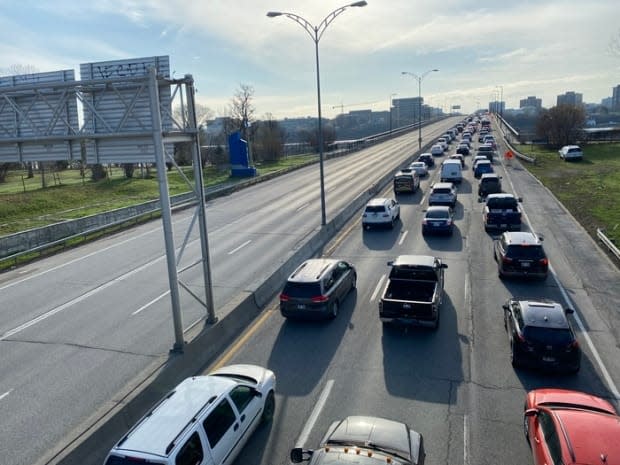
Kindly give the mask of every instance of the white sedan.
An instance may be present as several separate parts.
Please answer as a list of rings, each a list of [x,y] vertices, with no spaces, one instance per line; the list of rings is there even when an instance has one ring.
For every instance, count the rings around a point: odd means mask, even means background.
[[[426,166],[426,163],[422,162],[412,162],[409,167],[415,171],[417,172],[419,177],[426,177],[428,174],[428,170]]]

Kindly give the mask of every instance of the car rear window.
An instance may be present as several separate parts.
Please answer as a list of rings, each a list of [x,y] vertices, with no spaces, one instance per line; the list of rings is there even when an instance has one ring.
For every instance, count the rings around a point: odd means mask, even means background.
[[[431,192],[434,194],[450,194],[451,192],[452,191],[448,188],[436,188]]]
[[[520,259],[531,259],[535,260],[544,258],[545,256],[544,252],[541,246],[533,245],[509,245],[508,248],[507,254],[509,258]]]
[[[439,219],[439,218],[443,219],[448,218],[448,212],[444,211],[429,211],[425,214],[427,218]]]
[[[371,213],[381,213],[385,211],[385,207],[381,205],[377,205],[379,206],[367,206],[365,210],[366,212]]]
[[[310,298],[319,295],[321,295],[320,284],[319,282],[308,283],[304,283],[288,282],[285,286],[283,293],[290,297],[301,298]]]
[[[570,330],[561,328],[554,328],[531,326],[526,326],[523,331],[523,334],[526,339],[532,342],[549,344],[554,345],[568,345],[574,341]]]
[[[490,146],[480,146],[478,150],[478,152],[486,152],[493,151],[493,148]]]
[[[491,209],[514,209],[517,205],[516,199],[512,198],[495,198],[487,200],[487,206]],[[493,180],[493,184],[497,181]]]

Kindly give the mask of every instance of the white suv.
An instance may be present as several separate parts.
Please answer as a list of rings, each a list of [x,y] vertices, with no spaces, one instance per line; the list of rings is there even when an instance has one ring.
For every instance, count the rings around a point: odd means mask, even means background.
[[[235,458],[261,421],[272,421],[275,407],[274,395],[276,380],[272,371],[259,366],[246,364],[223,367],[205,376],[196,376],[186,379],[169,393],[142,418],[112,449],[106,458],[105,465],[134,465],[138,463],[154,463],[163,465],[194,464],[220,465],[233,463]]]
[[[393,228],[395,223],[400,217],[400,205],[396,200],[388,198],[374,198],[369,201],[366,206],[362,216],[362,225],[364,229],[369,229],[373,226],[388,226],[389,228]]]
[[[559,157],[565,161],[572,160],[581,160],[583,157],[583,153],[581,148],[577,145],[569,145],[562,147],[559,151]]]

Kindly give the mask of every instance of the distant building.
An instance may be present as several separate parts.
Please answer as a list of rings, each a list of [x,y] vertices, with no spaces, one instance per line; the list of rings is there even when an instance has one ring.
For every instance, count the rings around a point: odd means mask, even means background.
[[[572,91],[569,91],[562,95],[557,95],[557,105],[563,105],[563,104],[576,106],[583,105],[583,96],[581,93],[577,93]]]
[[[529,96],[525,99],[521,99],[520,102],[519,108],[525,108],[537,110],[541,110],[542,108],[542,99],[538,98],[534,96]]]
[[[611,105],[610,106],[611,111],[616,112],[620,112],[620,85],[618,85],[612,89]]]
[[[422,119],[424,119],[424,106],[423,97],[413,97],[409,98],[392,99],[392,118],[394,127],[399,127],[417,122],[419,118],[420,107],[422,106]]]
[[[489,112],[498,114],[503,115],[505,108],[505,102],[501,101],[492,101],[494,102],[489,102],[488,110]]]

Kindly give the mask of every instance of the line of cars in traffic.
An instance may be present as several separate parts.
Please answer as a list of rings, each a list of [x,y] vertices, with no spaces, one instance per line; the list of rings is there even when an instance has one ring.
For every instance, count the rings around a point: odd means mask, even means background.
[[[172,390],[123,436],[108,454],[104,465],[132,465],[136,463],[155,463],[163,465],[230,465],[254,431],[272,422],[275,411],[276,376],[271,370],[259,366],[238,364],[220,368],[206,375],[188,378]],[[535,464],[618,464],[620,455],[620,417],[610,402],[587,393],[555,388],[529,390],[525,397],[523,423],[525,437],[532,450]],[[425,453],[422,434],[402,422],[370,416],[350,416],[332,423],[315,450],[295,446],[290,452],[290,462],[317,465],[341,463],[416,465],[424,463]],[[504,326],[509,336],[511,364],[516,367],[533,365],[579,371],[581,356],[578,341],[567,317],[572,311],[545,299],[520,299],[512,297],[503,306]],[[403,322],[424,323],[436,329],[438,325],[445,264],[438,257],[401,255],[389,263],[391,272],[379,305],[380,317],[384,323]],[[342,301],[356,289],[357,273],[354,265],[344,260],[332,258],[308,259],[290,274],[279,297],[281,314],[285,317],[336,318]],[[500,277],[523,276],[546,277],[548,262],[539,238],[531,233],[521,232],[519,227],[503,232],[493,247]],[[443,213],[451,213],[458,199],[454,183],[443,181],[432,186],[422,230],[423,234],[447,227]],[[369,201],[362,218],[363,227],[380,225],[393,226],[400,216],[400,206],[395,199],[380,198]],[[501,177],[481,176],[478,193],[481,198],[503,200],[507,198],[501,191]],[[501,219],[497,229],[501,231],[509,225]],[[435,164],[431,154],[427,169]],[[426,165],[425,154],[417,159]],[[489,208],[488,215],[499,208]]]

